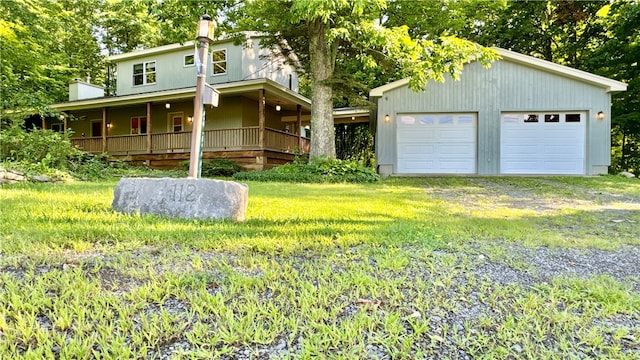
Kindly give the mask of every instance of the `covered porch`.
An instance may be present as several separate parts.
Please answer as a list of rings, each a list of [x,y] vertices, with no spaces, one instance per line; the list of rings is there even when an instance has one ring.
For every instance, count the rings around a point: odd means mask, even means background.
[[[91,153],[106,153],[112,158],[138,163],[144,163],[155,168],[170,168],[189,158],[192,134],[194,87],[151,93],[80,100],[52,105],[62,113],[64,130],[73,129],[72,143],[81,150]],[[221,97],[219,108],[207,108],[203,139],[203,159],[221,157],[233,159],[248,169],[264,169],[292,161],[296,153],[308,153],[310,142],[306,132],[310,110],[310,100],[266,78],[217,85]]]
[[[268,128],[263,128],[263,144],[260,143],[260,127],[247,127],[245,128],[205,130],[203,138],[203,158],[210,158],[222,157],[232,159],[250,169],[263,169],[291,161],[296,153],[308,153],[311,140],[298,134],[292,134],[284,131]],[[144,162],[153,167],[175,167],[181,161],[188,160],[191,144],[191,131],[184,131],[175,133],[158,133],[146,135],[123,135],[102,137],[72,138],[72,144],[81,150],[91,153],[108,153],[112,158],[140,163]]]

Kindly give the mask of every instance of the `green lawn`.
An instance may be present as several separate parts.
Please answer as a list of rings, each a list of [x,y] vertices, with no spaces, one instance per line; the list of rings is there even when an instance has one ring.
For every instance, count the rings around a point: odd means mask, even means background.
[[[528,276],[536,273],[526,258],[526,249],[552,248],[561,251],[623,251],[640,247],[640,184],[638,180],[607,176],[594,178],[556,177],[543,178],[449,177],[394,179],[367,185],[250,183],[250,200],[246,222],[193,221],[114,213],[110,208],[116,181],[62,185],[36,184],[4,186],[0,191],[0,358],[261,358],[309,358],[317,356],[358,359],[379,358],[585,358],[640,358],[640,294],[633,287],[639,280],[606,275],[572,276],[504,284],[481,274],[489,265]]]

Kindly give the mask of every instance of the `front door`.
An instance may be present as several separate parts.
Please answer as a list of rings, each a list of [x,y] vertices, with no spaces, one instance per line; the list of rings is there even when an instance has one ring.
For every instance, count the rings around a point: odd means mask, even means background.
[[[184,117],[182,112],[178,113],[170,113],[169,116],[169,131],[172,132],[176,133],[184,131]]]
[[[102,135],[102,121],[100,120],[96,121],[92,121],[91,124],[91,136],[94,137],[101,137]]]

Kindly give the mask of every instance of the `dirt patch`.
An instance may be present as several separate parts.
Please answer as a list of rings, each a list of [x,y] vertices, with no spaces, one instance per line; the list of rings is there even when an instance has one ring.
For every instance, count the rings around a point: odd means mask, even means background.
[[[425,186],[425,191],[429,196],[459,203],[463,208],[471,210],[490,211],[498,209],[510,209],[529,210],[538,215],[548,215],[557,214],[565,210],[579,210],[600,211],[611,214],[612,221],[619,218],[621,213],[640,210],[640,198],[595,190],[546,179],[540,179],[539,183],[547,187],[556,187],[563,190],[556,193],[538,188],[528,188],[504,180],[496,181],[484,178],[468,178],[468,186],[455,186],[451,187],[435,186]]]

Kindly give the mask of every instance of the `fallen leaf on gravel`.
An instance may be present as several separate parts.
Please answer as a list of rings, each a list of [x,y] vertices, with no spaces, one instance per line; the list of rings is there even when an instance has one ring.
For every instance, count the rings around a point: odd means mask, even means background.
[[[378,307],[381,303],[381,301],[379,300],[375,300],[365,299],[359,298],[356,302],[356,304],[361,305],[370,305],[374,307]]]

